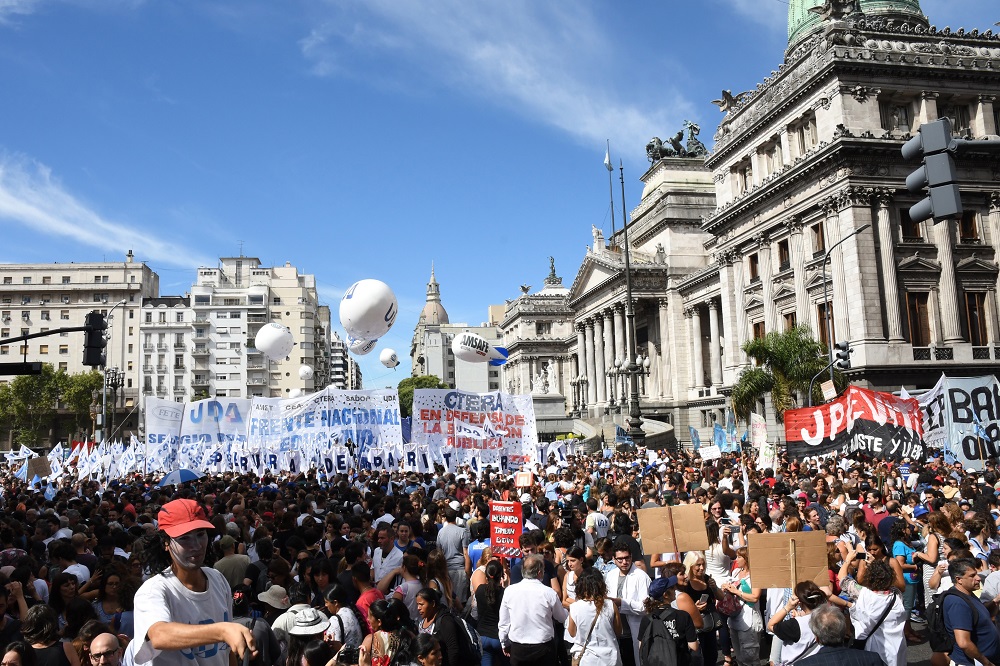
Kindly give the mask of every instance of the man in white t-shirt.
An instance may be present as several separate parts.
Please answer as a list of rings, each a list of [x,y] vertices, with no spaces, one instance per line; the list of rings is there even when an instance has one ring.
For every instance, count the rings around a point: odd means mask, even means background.
[[[149,552],[147,563],[153,571],[160,571],[140,586],[135,596],[135,638],[134,663],[139,666],[152,663],[158,666],[229,666],[231,652],[241,659],[248,649],[255,657],[257,651],[252,634],[247,627],[232,621],[232,598],[228,582],[220,572],[203,566],[209,540],[208,530],[215,528],[206,518],[204,510],[195,500],[180,499],[165,503],[158,515],[158,526],[161,533],[163,551]]]

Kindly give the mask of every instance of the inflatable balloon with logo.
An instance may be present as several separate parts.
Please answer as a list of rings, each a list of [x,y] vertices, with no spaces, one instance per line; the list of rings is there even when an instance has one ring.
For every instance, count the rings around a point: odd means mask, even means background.
[[[494,347],[485,338],[469,331],[465,331],[453,337],[452,350],[456,358],[464,361],[477,363],[486,362],[493,366],[500,366],[506,363],[508,355],[507,349],[502,347]]]
[[[393,349],[387,348],[381,351],[379,359],[382,364],[386,367],[392,369],[396,368],[400,363],[396,353]]]
[[[314,370],[311,366],[307,365],[301,365],[298,371],[298,375],[300,379],[306,381],[313,378],[314,374]]]
[[[363,279],[353,284],[345,293],[340,304],[339,313],[341,323],[348,335],[356,339],[372,341],[384,336],[394,324],[398,311],[397,299],[391,289],[383,282],[373,279]]]
[[[368,340],[355,338],[352,336],[348,335],[347,342],[348,349],[354,354],[360,356],[366,355],[374,349],[377,343],[377,340]]]
[[[270,361],[281,361],[290,355],[295,343],[291,332],[287,327],[275,322],[271,322],[261,328],[255,336],[255,347],[265,355]]]

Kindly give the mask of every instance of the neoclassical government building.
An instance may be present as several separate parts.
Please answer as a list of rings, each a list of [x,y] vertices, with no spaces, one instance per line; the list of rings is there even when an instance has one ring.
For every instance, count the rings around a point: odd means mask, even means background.
[[[996,137],[1000,123],[1000,37],[987,30],[937,29],[922,12],[918,0],[792,1],[789,8],[788,45],[783,62],[750,92],[724,92],[717,103],[724,113],[709,151],[703,150],[689,126],[687,143],[651,141],[641,203],[631,211],[628,230],[637,347],[645,369],[641,388],[643,417],[670,422],[680,443],[688,442],[688,424],[701,429],[703,441],[725,408],[728,391],[748,362],[741,348],[747,339],[805,324],[827,343],[826,322],[830,317],[834,340],[849,340],[854,348],[851,382],[882,390],[930,388],[943,371],[956,376],[994,372],[1000,367],[997,291],[1000,242],[1000,161],[986,154],[968,154],[958,159],[965,213],[961,220],[938,224],[910,221],[907,209],[922,196],[907,192],[904,182],[918,164],[903,162],[899,148],[923,123],[947,116],[959,137]],[[512,354],[500,380],[507,390],[562,393],[568,411],[587,418],[606,414],[622,401],[626,338],[623,232],[620,228],[605,239],[598,230],[570,286],[563,286],[553,267],[543,289],[511,300],[499,325],[500,336]],[[826,269],[822,268],[826,252],[842,239]]]

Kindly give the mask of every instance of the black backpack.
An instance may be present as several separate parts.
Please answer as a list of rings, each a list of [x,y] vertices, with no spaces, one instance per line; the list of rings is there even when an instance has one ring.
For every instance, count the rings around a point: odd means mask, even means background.
[[[675,629],[675,620],[677,613],[675,609],[668,607],[659,610],[651,616],[645,630],[640,637],[641,646],[640,651],[640,666],[678,666],[678,642],[680,638]]]
[[[968,597],[954,588],[950,588],[944,592],[934,596],[932,601],[927,610],[928,643],[932,652],[950,653],[955,648],[954,635],[947,630],[944,620],[944,598],[949,595],[961,597],[969,607],[973,620],[973,632],[975,632],[979,621],[979,611]]]

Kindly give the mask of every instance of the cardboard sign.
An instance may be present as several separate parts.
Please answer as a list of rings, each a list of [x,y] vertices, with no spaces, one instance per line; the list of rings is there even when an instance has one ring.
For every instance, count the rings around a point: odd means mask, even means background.
[[[49,461],[47,457],[36,457],[28,460],[27,463],[27,478],[29,482],[37,475],[40,478],[45,478],[51,475],[51,469]]]
[[[494,556],[508,558],[520,557],[519,538],[523,531],[522,508],[520,502],[509,502],[491,501],[489,505],[490,513],[490,547]]]
[[[520,488],[530,488],[533,484],[533,473],[529,472],[519,472],[515,474],[515,487]]]
[[[699,451],[702,460],[708,461],[722,458],[722,453],[720,447],[714,444],[710,446],[702,446]]]
[[[763,534],[753,533],[749,534],[749,553],[752,585],[756,588],[768,589],[777,588],[792,588],[799,582],[810,580],[821,586],[829,584],[826,537],[826,532],[813,531],[808,532],[774,533]]]
[[[637,511],[642,546],[644,554],[654,554],[706,550],[709,546],[703,507],[699,504],[641,509]]]

